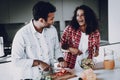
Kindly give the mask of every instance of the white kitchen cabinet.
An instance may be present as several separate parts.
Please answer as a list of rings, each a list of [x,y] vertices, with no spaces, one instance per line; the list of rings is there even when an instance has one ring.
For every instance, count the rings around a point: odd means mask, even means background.
[[[69,0],[63,0],[63,19],[64,21],[69,20],[71,20],[73,15],[74,15],[74,11],[76,7],[82,5],[83,4],[83,0],[73,0],[75,1],[71,0],[67,1]]]
[[[53,0],[49,1],[56,7],[55,17],[55,21],[59,21],[63,19],[63,8],[62,10],[63,5],[62,7],[63,1],[61,0]]]

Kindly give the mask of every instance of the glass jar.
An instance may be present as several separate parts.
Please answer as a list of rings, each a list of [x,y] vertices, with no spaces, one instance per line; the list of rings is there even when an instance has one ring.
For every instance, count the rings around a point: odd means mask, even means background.
[[[104,48],[104,69],[110,69],[108,70],[114,69],[115,65],[114,56],[114,51],[106,48]]]

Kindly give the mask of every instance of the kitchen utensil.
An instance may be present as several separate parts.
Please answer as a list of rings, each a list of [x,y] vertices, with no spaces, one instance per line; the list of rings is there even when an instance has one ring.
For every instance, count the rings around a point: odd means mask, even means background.
[[[3,56],[4,56],[4,52],[3,41],[3,37],[0,37],[0,57]]]

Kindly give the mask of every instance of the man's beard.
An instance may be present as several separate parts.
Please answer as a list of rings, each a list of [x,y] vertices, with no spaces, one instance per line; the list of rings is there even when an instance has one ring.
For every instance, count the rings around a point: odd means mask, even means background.
[[[46,28],[50,28],[50,25],[46,26],[44,27]]]

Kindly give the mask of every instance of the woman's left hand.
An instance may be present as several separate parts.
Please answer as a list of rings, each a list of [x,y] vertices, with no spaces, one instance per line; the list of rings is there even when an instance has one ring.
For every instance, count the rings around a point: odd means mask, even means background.
[[[99,54],[98,50],[96,50],[93,54],[94,57],[97,57]]]
[[[79,50],[79,49],[70,47],[69,50],[73,55],[79,55],[83,53]]]

